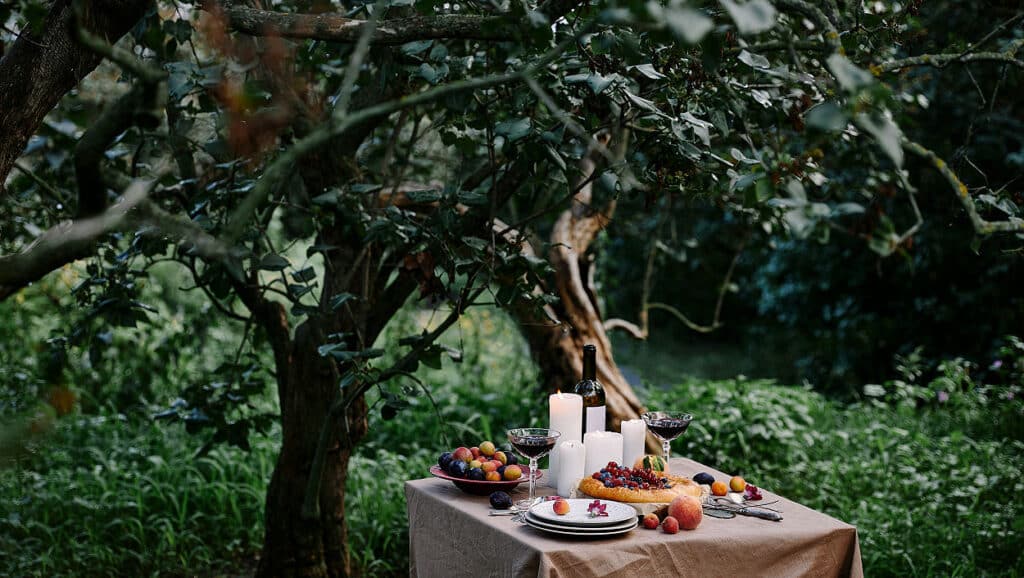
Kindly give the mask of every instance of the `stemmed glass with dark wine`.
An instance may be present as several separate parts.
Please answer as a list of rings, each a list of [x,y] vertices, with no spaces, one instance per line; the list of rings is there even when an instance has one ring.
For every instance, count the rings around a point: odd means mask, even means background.
[[[642,418],[646,424],[649,431],[662,441],[664,458],[667,463],[670,458],[670,442],[684,433],[692,420],[692,415],[684,412],[667,412],[655,411],[642,414]]]
[[[516,428],[507,431],[507,438],[515,450],[530,461],[529,484],[529,500],[517,502],[517,507],[527,509],[533,502],[535,498],[535,476],[538,466],[538,459],[548,454],[554,447],[558,438],[561,434],[557,431],[545,428]]]

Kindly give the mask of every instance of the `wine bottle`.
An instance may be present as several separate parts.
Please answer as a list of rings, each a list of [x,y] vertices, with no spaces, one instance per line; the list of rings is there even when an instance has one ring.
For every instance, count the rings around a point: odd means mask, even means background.
[[[583,366],[582,379],[575,385],[574,392],[582,397],[584,409],[582,431],[585,433],[593,431],[604,431],[606,427],[606,401],[604,388],[596,378],[596,347],[588,344],[583,347]]]

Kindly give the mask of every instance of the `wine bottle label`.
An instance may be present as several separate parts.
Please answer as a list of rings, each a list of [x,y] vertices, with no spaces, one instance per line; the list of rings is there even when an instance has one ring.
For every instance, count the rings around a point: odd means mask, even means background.
[[[595,431],[606,431],[606,406],[602,405],[600,406],[586,408],[586,429],[584,433]]]

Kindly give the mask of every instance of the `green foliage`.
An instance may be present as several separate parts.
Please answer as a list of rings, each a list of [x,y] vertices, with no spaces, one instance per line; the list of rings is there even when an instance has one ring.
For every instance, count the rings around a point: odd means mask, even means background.
[[[0,552],[0,574],[11,576],[46,576],[119,575],[127,576],[186,575],[237,568],[262,542],[264,491],[274,461],[275,439],[263,437],[249,454],[215,448],[209,456],[194,460],[195,442],[179,428],[164,428],[116,414],[95,417],[77,416],[59,421],[55,430],[36,447],[30,456],[4,466],[0,478]]]

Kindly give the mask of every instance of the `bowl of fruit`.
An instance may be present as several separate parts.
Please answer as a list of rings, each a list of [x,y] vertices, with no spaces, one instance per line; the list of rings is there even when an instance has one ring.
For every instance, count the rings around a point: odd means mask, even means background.
[[[498,449],[491,441],[485,441],[474,447],[460,447],[450,452],[443,452],[438,459],[438,463],[430,468],[430,473],[436,477],[451,481],[458,487],[468,493],[478,495],[489,495],[495,491],[502,490],[508,492],[521,483],[529,480],[530,467],[519,464],[515,455],[509,450]],[[542,472],[538,470],[537,478],[541,478]]]

